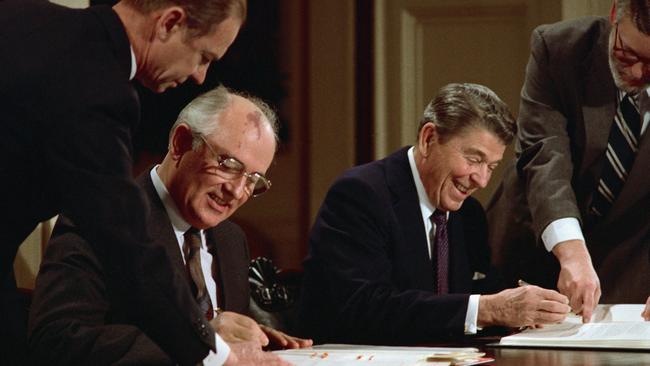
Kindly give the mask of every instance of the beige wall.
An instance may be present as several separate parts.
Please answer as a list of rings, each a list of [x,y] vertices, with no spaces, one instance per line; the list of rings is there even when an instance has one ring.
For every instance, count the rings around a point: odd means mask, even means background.
[[[562,19],[570,19],[582,16],[593,15],[600,15],[605,16],[609,14],[612,4],[612,0],[564,0],[562,3]]]

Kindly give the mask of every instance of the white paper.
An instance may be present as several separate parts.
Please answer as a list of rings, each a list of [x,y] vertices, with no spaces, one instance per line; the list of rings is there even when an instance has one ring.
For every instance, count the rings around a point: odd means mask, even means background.
[[[566,321],[560,324],[552,325],[546,325],[542,328],[534,329],[529,329],[514,335],[502,338],[500,344],[505,345],[564,347],[588,347],[599,348],[603,347],[622,348],[650,348],[650,322],[644,321],[640,314],[645,306],[641,304],[618,304],[616,305],[598,305],[590,323],[582,324],[580,317],[576,316],[568,317]]]
[[[477,348],[443,348],[421,347],[401,347],[331,344],[325,344],[303,349],[296,349],[277,351],[273,352],[297,366],[324,366],[328,365],[347,366],[371,365],[384,366],[436,366],[449,365],[449,362],[427,362],[426,358],[434,354],[458,352],[478,352]]]

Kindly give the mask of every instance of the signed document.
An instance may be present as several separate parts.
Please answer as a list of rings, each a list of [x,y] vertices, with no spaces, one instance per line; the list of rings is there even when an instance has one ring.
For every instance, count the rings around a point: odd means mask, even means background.
[[[650,349],[650,322],[644,321],[641,315],[645,305],[639,304],[618,304],[614,305],[598,305],[590,323],[582,324],[580,316],[569,316],[562,324],[548,325],[538,329],[528,329],[516,334],[502,338],[499,345],[504,346],[539,347],[564,348],[604,348],[627,349]]]
[[[475,365],[494,361],[494,359],[486,357],[484,353],[480,352],[475,348],[441,348],[419,347],[401,347],[331,344],[327,344],[301,349],[292,349],[273,352],[297,366],[317,366],[334,365],[338,366],[357,365],[392,366],[464,366]]]

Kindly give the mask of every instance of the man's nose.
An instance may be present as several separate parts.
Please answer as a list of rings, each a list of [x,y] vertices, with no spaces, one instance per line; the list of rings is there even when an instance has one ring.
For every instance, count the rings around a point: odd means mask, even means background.
[[[481,164],[478,170],[472,174],[471,173],[471,177],[475,184],[480,188],[485,188],[489,182],[491,176],[491,172],[487,164]]]
[[[243,176],[232,180],[223,185],[226,189],[228,194],[229,194],[236,200],[240,199],[246,195],[246,191],[245,189],[247,182],[247,177]]]
[[[646,79],[648,76],[648,70],[646,66],[641,62],[638,62],[630,66],[631,75],[632,75],[634,79],[641,79],[645,77]]]
[[[199,65],[196,71],[191,75],[192,79],[197,83],[195,84],[202,85],[205,80],[207,73],[207,71],[209,64],[205,64],[207,65]]]

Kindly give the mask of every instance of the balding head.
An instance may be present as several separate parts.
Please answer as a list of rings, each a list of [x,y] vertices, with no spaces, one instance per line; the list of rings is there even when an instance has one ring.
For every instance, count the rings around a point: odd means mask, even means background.
[[[206,228],[214,226],[228,217],[254,194],[267,188],[265,175],[273,159],[277,142],[277,124],[275,115],[267,105],[257,99],[230,92],[225,87],[220,87],[195,99],[181,113],[170,134],[169,151],[158,171],[185,221],[198,228]]]

